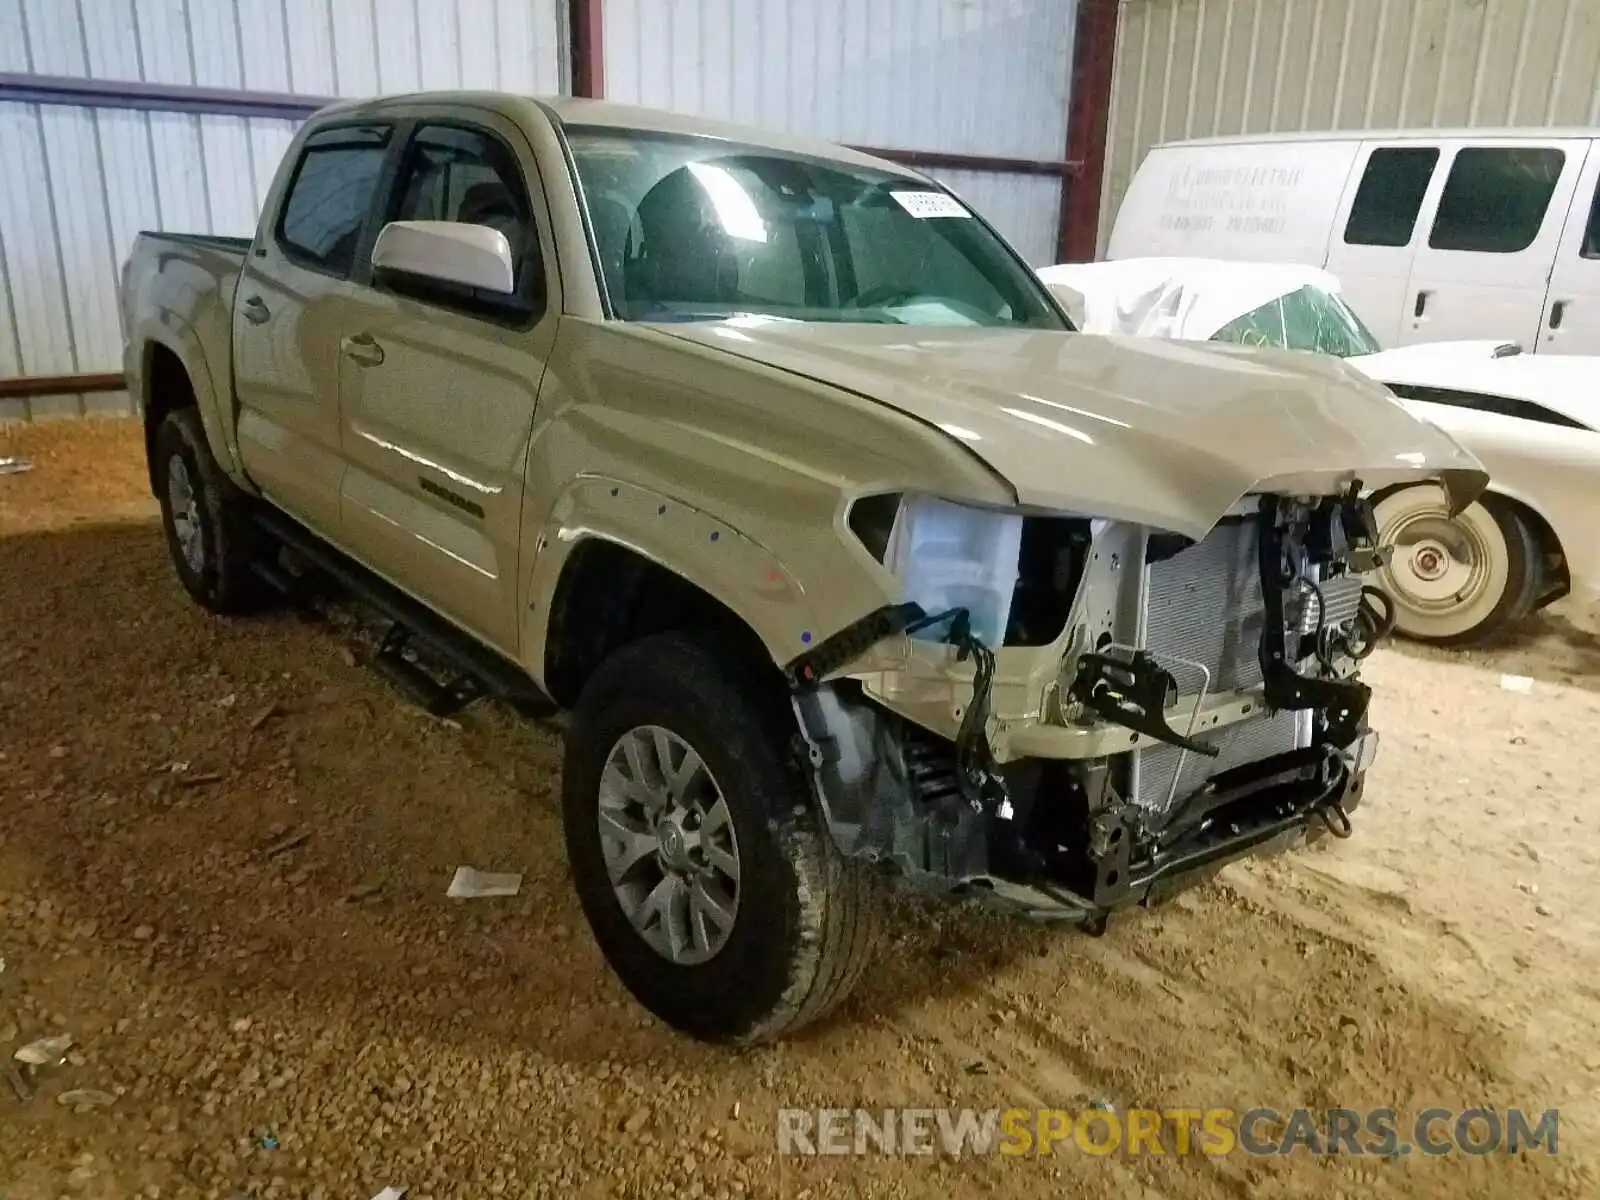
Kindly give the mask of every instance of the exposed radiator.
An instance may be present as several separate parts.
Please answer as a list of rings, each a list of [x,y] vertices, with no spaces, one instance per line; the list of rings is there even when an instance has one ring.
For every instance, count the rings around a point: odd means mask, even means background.
[[[1204,785],[1209,777],[1227,770],[1293,750],[1300,745],[1299,732],[1302,722],[1297,713],[1283,712],[1248,719],[1196,740],[1221,750],[1217,758],[1185,752],[1180,747],[1161,745],[1139,751],[1139,778],[1136,802],[1140,807],[1157,812],[1165,810],[1169,804],[1181,801]],[[1173,791],[1174,773],[1178,775],[1178,787]]]
[[[1252,519],[1219,523],[1203,541],[1149,568],[1145,647],[1173,674],[1182,695],[1193,698],[1204,679],[1192,663],[1203,664],[1209,674],[1209,693],[1253,687],[1262,681],[1258,650],[1266,614],[1260,586],[1257,525]],[[1294,749],[1301,722],[1294,713],[1255,716],[1197,740],[1219,747],[1218,758],[1185,752],[1177,747],[1161,745],[1138,751],[1139,779],[1135,802],[1157,812],[1195,792],[1213,774]],[[1183,705],[1170,719],[1182,733],[1187,710]]]
[[[1257,548],[1257,527],[1252,519],[1222,522],[1197,544],[1149,568],[1145,647],[1175,675],[1181,692],[1193,694],[1200,682],[1199,671],[1182,663],[1201,662],[1210,673],[1209,691],[1216,692],[1254,686],[1261,682],[1259,649],[1264,613]]]

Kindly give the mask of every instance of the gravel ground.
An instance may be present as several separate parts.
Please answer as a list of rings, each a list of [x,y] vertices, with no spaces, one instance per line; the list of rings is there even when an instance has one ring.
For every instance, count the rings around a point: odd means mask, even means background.
[[[1309,1196],[1593,1197],[1600,1194],[1600,808],[1589,785],[1600,765],[1600,641],[1574,616],[1547,615],[1505,648],[1456,656],[1386,649],[1370,665],[1385,744],[1353,840],[1241,866],[1159,910],[1116,921],[1100,940],[897,900],[892,945],[839,1017],[785,1045],[737,1055],[683,1041],[646,1016],[603,968],[566,880],[557,806],[559,731],[480,705],[448,725],[417,714],[358,662],[368,644],[352,617],[214,620],[186,602],[166,560],[132,422],[75,423],[0,431],[0,452],[32,455],[36,469],[0,480],[0,1070],[21,1043],[63,1032],[77,1041],[69,1061],[33,1076],[25,1102],[0,1078],[0,1192],[10,1200],[64,1197],[370,1197],[388,1184],[422,1197],[547,1196],[1063,1196],[1281,1198]],[[1358,1159],[1057,1156],[1044,1159],[780,1159],[774,1140],[778,1106],[1123,1105],[1560,1107],[1561,1156]],[[443,894],[460,863],[525,873],[517,898],[455,902]],[[1536,678],[1529,695],[1501,688],[1503,670]],[[57,1100],[68,1088],[105,1093],[73,1106]]]

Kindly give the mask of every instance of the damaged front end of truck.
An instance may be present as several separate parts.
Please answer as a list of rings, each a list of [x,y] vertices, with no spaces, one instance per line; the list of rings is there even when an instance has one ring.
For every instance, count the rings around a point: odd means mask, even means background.
[[[844,853],[874,861],[924,891],[979,897],[1034,917],[1072,921],[1098,932],[1115,909],[1156,900],[1237,857],[1323,835],[1348,836],[1378,744],[1359,667],[1392,626],[1388,602],[1366,579],[1383,560],[1361,481],[1350,477],[1335,494],[1247,493],[1199,539],[1128,521],[1053,516],[991,517],[990,527],[968,531],[1011,550],[1003,521],[1014,521],[1017,581],[1001,624],[977,602],[932,612],[916,600],[886,605],[788,664],[793,701],[817,798]],[[852,514],[852,526],[873,551],[892,559],[920,502],[879,496]],[[1465,504],[1481,483],[1478,473],[1456,472],[1457,503]]]

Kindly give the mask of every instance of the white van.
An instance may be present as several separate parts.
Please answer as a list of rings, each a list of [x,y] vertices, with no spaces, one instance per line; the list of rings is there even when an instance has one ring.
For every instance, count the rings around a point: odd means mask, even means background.
[[[1238,260],[1294,262],[1326,268],[1340,279],[1344,296],[1385,347],[1455,339],[1505,339],[1541,353],[1600,355],[1600,128],[1268,135],[1175,142],[1153,148],[1141,163],[1117,215],[1107,257],[1200,256]]]

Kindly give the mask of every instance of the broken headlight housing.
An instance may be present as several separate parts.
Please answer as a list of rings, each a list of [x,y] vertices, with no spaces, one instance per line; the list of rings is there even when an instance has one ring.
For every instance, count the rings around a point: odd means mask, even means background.
[[[932,497],[910,496],[901,504],[888,541],[884,561],[902,585],[902,601],[916,604],[927,614],[936,616],[964,611],[969,635],[992,649],[1004,641],[1017,580],[1024,517],[1016,512],[980,508]],[[945,615],[913,635],[929,640],[946,641],[951,629],[951,618]]]

